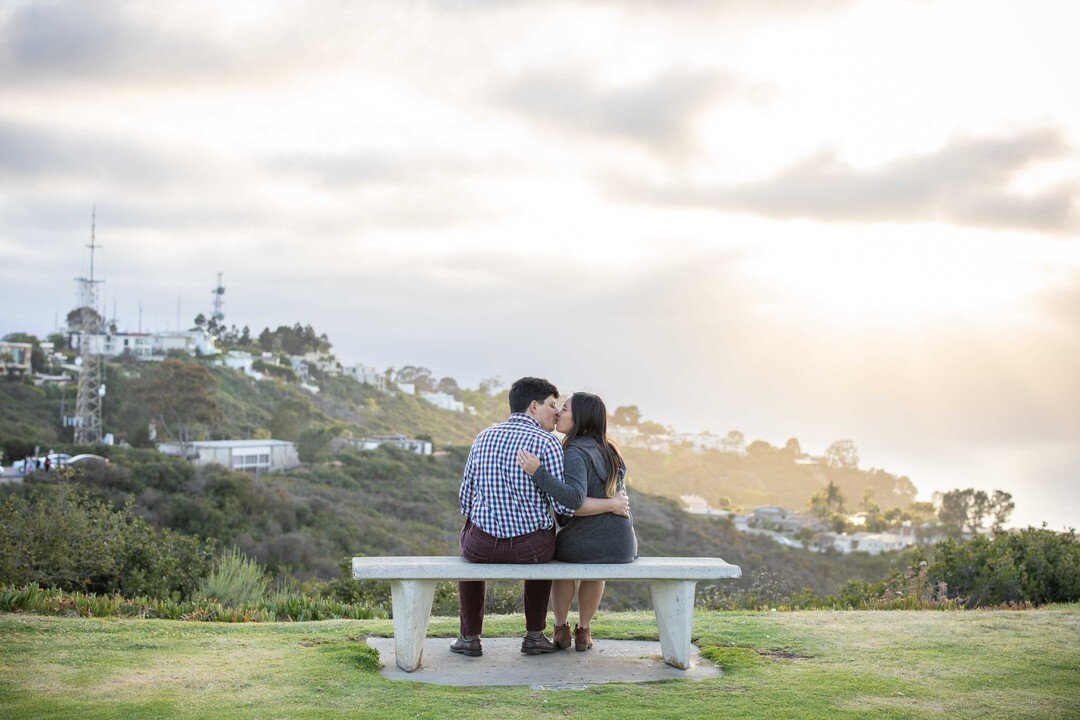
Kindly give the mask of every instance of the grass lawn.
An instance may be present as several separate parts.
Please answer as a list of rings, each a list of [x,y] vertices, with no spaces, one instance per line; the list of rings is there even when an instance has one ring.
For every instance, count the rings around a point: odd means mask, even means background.
[[[528,688],[452,688],[384,680],[376,671],[363,637],[392,633],[389,620],[238,624],[0,615],[0,718],[412,718],[475,717],[490,720],[518,718],[700,718],[721,716],[751,718],[1080,718],[1080,604],[1029,611],[720,613],[700,612],[694,630],[703,652],[725,666],[726,674],[714,680],[599,686],[582,691],[535,691]],[[593,622],[595,638],[657,639],[650,613],[603,613]],[[524,622],[520,616],[497,616],[486,621],[486,636],[517,636]],[[457,619],[433,618],[428,635],[454,636]]]

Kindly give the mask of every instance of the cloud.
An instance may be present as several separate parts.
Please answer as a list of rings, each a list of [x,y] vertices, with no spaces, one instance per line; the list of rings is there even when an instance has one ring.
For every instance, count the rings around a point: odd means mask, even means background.
[[[682,155],[697,145],[695,123],[703,111],[719,100],[736,98],[749,93],[749,89],[733,75],[716,71],[711,72],[676,70],[666,72],[640,84],[621,87],[605,87],[582,72],[566,70],[528,75],[503,87],[496,95],[497,100],[518,113],[549,125],[598,137],[630,140],[662,154]]]
[[[7,182],[20,186],[29,183],[76,179],[137,185],[171,183],[187,180],[197,180],[208,172],[203,158],[194,158],[190,155],[163,151],[147,142],[127,137],[66,131],[39,125],[33,126],[0,118],[0,183]]]
[[[89,3],[66,0],[61,2],[30,3],[12,11],[0,30],[0,74],[8,78],[8,82],[33,82],[52,78],[75,79],[93,76],[147,76],[189,73],[213,73],[233,63],[235,58],[227,47],[191,30],[170,28],[165,24],[169,13],[143,11],[152,8],[107,1]]]
[[[1032,194],[1019,194],[1008,187],[1018,173],[1040,162],[1068,158],[1073,154],[1061,131],[1043,128],[1011,136],[957,140],[932,153],[894,160],[869,170],[855,167],[828,150],[793,165],[763,181],[740,184],[708,186],[680,180],[667,184],[650,184],[619,179],[610,181],[609,191],[626,199],[649,200],[659,204],[745,212],[772,218],[805,218],[822,221],[859,222],[914,222],[937,221],[989,228],[1031,230],[1053,234],[1074,234],[1080,231],[1080,183],[1066,182]]]

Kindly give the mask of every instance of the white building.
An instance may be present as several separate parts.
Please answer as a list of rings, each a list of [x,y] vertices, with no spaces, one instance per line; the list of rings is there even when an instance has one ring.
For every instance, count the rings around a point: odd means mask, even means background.
[[[336,440],[335,444],[340,447],[349,447],[363,451],[374,450],[384,445],[392,446],[421,455],[431,455],[433,451],[433,445],[431,441],[418,439],[412,439],[400,434],[386,435],[358,439],[344,438]]]
[[[216,338],[204,330],[191,330],[187,331],[160,333],[103,333],[89,334],[85,337],[92,353],[112,357],[127,355],[144,358],[165,356],[169,351],[179,351],[191,356],[217,354]],[[83,336],[77,332],[70,335],[71,347],[76,350],[81,350]]]
[[[877,555],[882,553],[902,550],[914,544],[914,540],[895,533],[871,533],[857,532],[852,534],[822,533],[822,539],[826,541],[826,547],[830,542],[832,548],[842,553],[863,552],[873,555]]]
[[[164,454],[187,458],[197,465],[207,465],[216,464],[236,470],[258,474],[286,470],[300,465],[295,443],[281,440],[263,439],[243,440],[196,441],[187,444],[186,453],[182,444],[177,442],[158,444],[158,450]]]
[[[386,380],[385,375],[373,367],[358,364],[356,365],[344,368],[344,374],[363,384],[369,385],[381,390],[385,390],[386,386]]]
[[[688,444],[694,453],[701,453],[710,450],[721,450],[722,446],[722,438],[707,432],[699,433],[679,433],[675,435],[675,441],[680,444]]]
[[[341,366],[333,355],[321,352],[307,352],[301,359],[315,367],[318,371],[327,375],[337,376],[343,372]]]
[[[455,399],[452,395],[442,392],[431,393],[429,392],[422,392],[418,395],[428,403],[445,410],[457,412],[464,412],[465,408],[464,403]]]
[[[411,383],[397,383],[396,388],[403,393],[411,395],[415,395],[416,391],[415,384]]]
[[[250,377],[258,378],[262,377],[261,373],[256,372],[253,368],[254,357],[250,353],[245,351],[229,350],[223,358],[222,361],[225,366],[235,370],[239,370]]]

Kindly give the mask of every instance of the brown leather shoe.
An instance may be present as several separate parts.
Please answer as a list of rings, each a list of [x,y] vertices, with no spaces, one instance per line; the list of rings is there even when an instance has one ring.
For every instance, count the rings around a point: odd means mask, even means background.
[[[555,652],[559,649],[554,643],[545,636],[541,635],[539,639],[533,639],[526,635],[523,639],[521,648],[521,652],[528,655],[535,655]]]
[[[591,636],[589,628],[581,628],[575,625],[574,636],[574,645],[576,651],[587,651],[594,645]]]
[[[450,644],[450,651],[471,657],[475,657],[482,656],[482,646],[480,638],[468,639],[460,635],[459,638]]]
[[[555,626],[554,630],[553,639],[554,644],[560,649],[568,649],[572,643],[572,633],[568,622],[560,626]]]

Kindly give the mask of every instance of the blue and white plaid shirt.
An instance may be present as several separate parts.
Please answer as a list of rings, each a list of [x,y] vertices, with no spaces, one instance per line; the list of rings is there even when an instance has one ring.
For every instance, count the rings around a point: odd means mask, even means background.
[[[461,514],[485,532],[499,538],[515,537],[553,526],[553,519],[548,508],[565,515],[573,515],[573,510],[562,506],[537,487],[520,466],[517,457],[518,450],[523,448],[540,458],[541,464],[556,478],[562,481],[564,470],[562,446],[552,434],[544,430],[536,420],[523,413],[513,413],[506,421],[482,430],[472,445],[464,471],[459,494]]]

